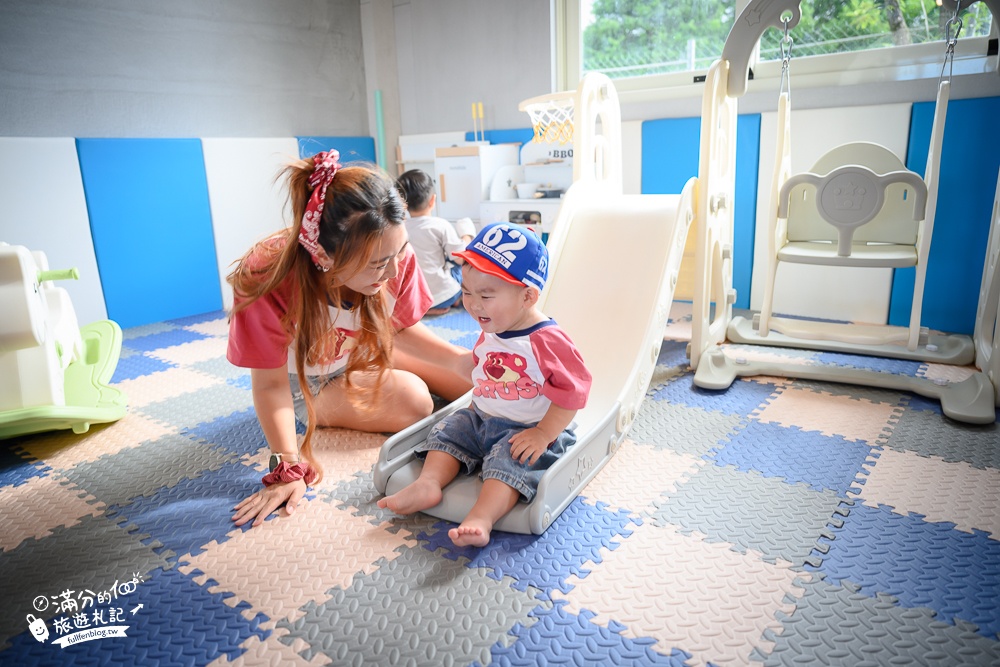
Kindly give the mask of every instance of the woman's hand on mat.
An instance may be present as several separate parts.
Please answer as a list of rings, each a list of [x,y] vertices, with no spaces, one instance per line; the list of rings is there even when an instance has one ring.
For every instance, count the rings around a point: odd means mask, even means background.
[[[534,464],[545,451],[552,440],[541,429],[532,427],[518,433],[510,439],[512,457],[522,463]]]
[[[252,519],[254,527],[260,525],[272,513],[285,504],[287,514],[291,515],[295,511],[307,488],[303,479],[285,483],[277,483],[259,490],[239,503],[234,508],[235,512],[232,519],[238,528]]]

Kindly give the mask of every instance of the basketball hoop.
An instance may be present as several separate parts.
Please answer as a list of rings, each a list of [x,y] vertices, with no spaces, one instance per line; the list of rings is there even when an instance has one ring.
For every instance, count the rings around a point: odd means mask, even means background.
[[[565,144],[573,142],[574,128],[573,122],[576,91],[571,91],[528,99],[519,105],[520,110],[528,113],[531,120],[534,133],[532,141],[540,143],[552,143]]]

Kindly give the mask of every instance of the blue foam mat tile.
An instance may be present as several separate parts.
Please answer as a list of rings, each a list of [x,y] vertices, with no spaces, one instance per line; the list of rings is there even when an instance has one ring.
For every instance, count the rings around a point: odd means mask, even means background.
[[[0,441],[0,489],[7,487],[15,487],[25,483],[35,477],[46,477],[52,471],[51,467],[32,457],[21,456],[18,452],[20,439],[15,439],[6,441]]]
[[[177,326],[164,322],[155,322],[153,323],[123,328],[123,336],[124,346],[128,348],[128,342],[134,339],[156,334],[177,330]]]
[[[126,345],[131,349],[143,352],[149,352],[207,338],[205,334],[181,328],[152,334],[137,338],[130,339]]]
[[[858,355],[830,352],[822,352],[816,356],[817,363],[831,365],[863,369],[900,375],[916,377],[923,366],[923,362]]]
[[[111,380],[113,384],[146,376],[177,367],[177,365],[154,358],[142,353],[137,353],[129,356],[120,358]]]
[[[248,391],[252,390],[251,376],[247,375],[236,378],[227,379],[226,382],[230,385]]]
[[[625,665],[657,667],[687,667],[691,654],[675,648],[668,656],[651,650],[652,639],[632,639],[622,636],[618,630],[592,623],[593,613],[569,614],[563,608],[566,604],[560,600],[552,609],[536,609],[531,614],[538,620],[530,627],[516,625],[510,633],[518,639],[510,647],[496,645],[492,650],[492,664],[501,667],[523,667],[555,665]]]
[[[833,527],[828,552],[819,568],[830,583],[850,582],[858,586],[860,593],[871,596],[880,593],[891,595],[905,607],[924,607],[934,610],[940,620],[951,622],[961,619],[977,626],[979,634],[996,640],[1000,631],[1000,543],[981,531],[969,533],[956,530],[953,524],[927,522],[917,514],[900,515],[883,506],[875,508],[859,505],[853,508],[840,527]]]
[[[181,429],[181,434],[206,443],[219,446],[237,455],[254,455],[262,448],[267,446],[267,442],[253,408],[249,408],[211,421],[202,423],[194,427]]]
[[[841,437],[751,420],[745,427],[737,432],[715,452],[713,462],[719,466],[731,465],[740,471],[758,470],[766,477],[780,477],[790,484],[801,482],[818,491],[829,490],[843,496],[850,490],[859,474],[865,474],[864,465],[872,454],[872,447],[862,442],[847,440]]]
[[[664,366],[672,368],[681,368],[686,370],[690,364],[686,349],[689,342],[681,340],[673,340],[665,339],[662,343],[656,362],[656,366]]]
[[[5,601],[0,607],[0,651],[7,639],[25,631],[27,613],[46,620],[53,618],[59,610],[56,602],[65,591],[73,591],[69,596],[79,608],[86,605],[84,598],[88,590],[97,593],[111,589],[117,581],[124,581],[136,575],[146,577],[151,571],[170,566],[165,556],[155,552],[154,547],[143,542],[144,537],[134,531],[124,529],[105,517],[83,516],[75,525],[54,527],[44,539],[28,539],[11,551],[0,552],[0,596]],[[6,651],[0,653],[0,663],[6,663]],[[33,663],[11,662],[19,666]]]
[[[737,380],[727,389],[721,391],[704,389],[694,385],[694,373],[688,373],[668,383],[654,393],[651,398],[655,400],[663,400],[692,407],[729,414],[747,414],[767,402],[778,389],[774,384],[745,380]]]
[[[630,525],[639,521],[623,510],[609,511],[604,504],[589,505],[577,497],[541,536],[513,534],[495,530],[487,547],[456,547],[446,533],[454,524],[443,522],[435,523],[436,533],[420,533],[418,539],[427,540],[426,548],[433,551],[440,549],[446,558],[455,559],[461,557],[469,559],[468,567],[491,569],[494,577],[509,576],[516,580],[515,589],[524,590],[528,585],[547,593],[554,589],[567,592],[569,588],[566,579],[571,575],[581,576],[586,572],[582,567],[586,562],[602,563],[600,552],[601,547],[612,549],[617,548],[618,540],[631,534]]]
[[[478,335],[480,328],[477,322],[463,309],[453,309],[445,315],[424,317],[423,321],[430,326],[452,329],[457,331],[474,332]]]
[[[0,655],[10,665],[71,665],[90,664],[112,666],[156,665],[160,667],[206,665],[221,657],[234,658],[243,653],[242,644],[251,637],[265,638],[270,632],[261,629],[261,624],[268,619],[259,613],[247,619],[250,607],[245,602],[230,606],[224,600],[232,594],[210,593],[186,576],[175,570],[156,571],[136,586],[134,592],[112,603],[124,613],[125,637],[100,638],[61,648],[51,643],[55,636],[50,636],[48,643],[39,643],[27,632],[15,637],[9,650]],[[94,628],[107,626],[95,623]]]
[[[137,529],[161,547],[172,552],[172,562],[179,555],[201,553],[202,547],[212,541],[224,542],[231,531],[240,530],[234,527],[231,518],[234,506],[259,488],[262,474],[254,468],[238,463],[230,463],[197,478],[184,480],[172,487],[163,489],[151,496],[138,498],[127,506],[109,508],[108,515],[120,521],[123,526]],[[178,516],[189,516],[190,520],[177,521]],[[250,529],[248,523],[241,530]]]

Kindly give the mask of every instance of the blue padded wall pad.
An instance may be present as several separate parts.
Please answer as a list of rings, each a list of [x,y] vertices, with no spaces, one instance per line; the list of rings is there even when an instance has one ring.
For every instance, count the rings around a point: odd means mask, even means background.
[[[674,118],[642,122],[642,194],[679,194],[688,179],[698,175],[700,145],[700,118]],[[760,114],[738,115],[737,126],[736,174],[736,197],[734,221],[733,284],[737,292],[736,308],[749,308],[754,246],[754,226],[756,207],[760,142]]]
[[[304,136],[297,137],[300,159],[310,157],[319,152],[334,149],[338,150],[343,164],[360,161],[373,164],[377,162],[374,138],[370,137]]]
[[[76,139],[93,240],[109,318],[126,328],[223,308],[202,150],[200,139],[114,139]]]

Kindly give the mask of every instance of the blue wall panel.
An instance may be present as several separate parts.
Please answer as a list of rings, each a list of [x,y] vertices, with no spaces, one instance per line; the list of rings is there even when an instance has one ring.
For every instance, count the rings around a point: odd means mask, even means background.
[[[124,328],[222,309],[222,304],[201,142],[197,139],[77,139],[77,148],[94,245],[109,317]]]
[[[319,152],[334,149],[338,150],[343,164],[360,161],[376,164],[377,162],[374,137],[342,137],[320,136],[297,136],[300,158],[310,157]]]
[[[642,194],[679,194],[688,179],[698,174],[700,146],[700,118],[677,118],[642,122]],[[733,284],[737,292],[736,308],[749,308],[754,242],[760,134],[760,114],[739,115],[737,122],[736,179],[736,199],[734,217]]]
[[[969,334],[973,332],[1000,157],[1000,97],[954,100],[949,103],[942,152],[937,210],[927,270],[922,316],[923,326],[948,332]],[[924,173],[935,106],[933,102],[914,103],[906,167],[919,173]],[[913,269],[902,269],[894,272],[889,318],[891,324],[904,325],[908,322],[915,273]]]
[[[533,139],[534,135],[533,128],[524,128],[501,130],[487,130],[482,132],[482,138],[491,144],[517,143],[522,146]],[[478,141],[473,132],[466,132],[465,137],[466,141]],[[568,148],[572,148],[572,144],[568,144]]]

